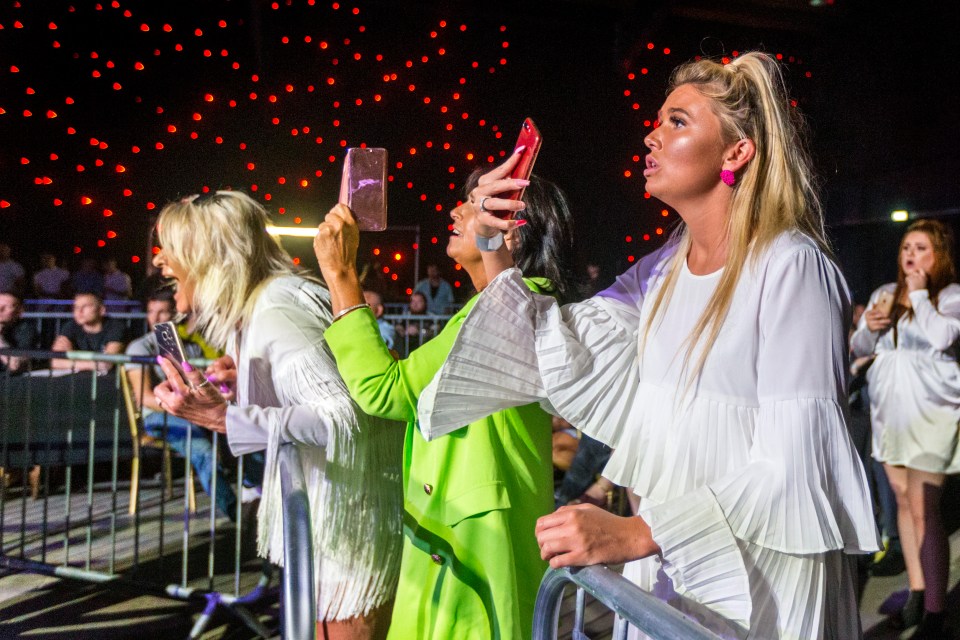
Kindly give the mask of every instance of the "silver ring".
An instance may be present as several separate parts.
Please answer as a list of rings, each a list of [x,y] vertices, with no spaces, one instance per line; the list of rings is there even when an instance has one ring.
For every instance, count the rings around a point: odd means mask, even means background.
[[[202,382],[196,386],[198,389],[206,386],[211,384],[211,383],[208,379],[204,378]]]
[[[491,196],[482,196],[479,202],[479,209],[481,212],[485,212],[489,213],[490,211],[489,210],[485,208],[484,204],[486,199],[487,199]]]

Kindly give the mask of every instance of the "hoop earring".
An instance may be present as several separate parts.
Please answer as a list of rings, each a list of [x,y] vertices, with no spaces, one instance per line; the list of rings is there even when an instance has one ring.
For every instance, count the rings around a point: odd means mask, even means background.
[[[736,178],[734,172],[730,170],[725,170],[720,171],[720,178],[723,183],[730,187],[734,186],[736,182]]]

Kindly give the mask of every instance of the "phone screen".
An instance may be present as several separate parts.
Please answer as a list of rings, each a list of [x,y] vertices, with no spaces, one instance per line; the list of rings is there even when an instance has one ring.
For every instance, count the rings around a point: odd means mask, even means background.
[[[349,148],[345,160],[341,183],[340,202],[349,206],[357,220],[360,231],[384,231],[387,226],[387,150],[382,148]]]
[[[520,159],[511,174],[509,178],[529,180],[542,143],[542,137],[539,130],[532,119],[528,117],[523,121],[519,135],[514,148],[525,146]],[[506,199],[522,200],[524,189],[522,188],[499,196]]]

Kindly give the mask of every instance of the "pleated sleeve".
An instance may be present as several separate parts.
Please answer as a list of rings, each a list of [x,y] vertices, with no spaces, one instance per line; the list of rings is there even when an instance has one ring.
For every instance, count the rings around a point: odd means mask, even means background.
[[[418,406],[421,432],[428,440],[501,410],[538,401],[546,412],[562,417],[605,443],[615,442],[625,426],[624,406],[633,406],[639,379],[636,348],[641,304],[650,275],[650,267],[660,253],[646,257],[646,262],[621,275],[613,287],[584,302],[560,307],[552,297],[531,293],[516,268],[501,273],[482,293],[461,327],[448,358],[421,395]]]
[[[922,332],[933,348],[939,351],[947,351],[960,337],[960,286],[952,284],[940,291],[936,308],[933,304],[926,289],[913,291],[909,295],[914,312],[915,319]]]

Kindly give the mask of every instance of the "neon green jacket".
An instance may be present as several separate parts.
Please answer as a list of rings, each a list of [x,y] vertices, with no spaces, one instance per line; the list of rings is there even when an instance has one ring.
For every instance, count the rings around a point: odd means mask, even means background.
[[[383,343],[372,312],[365,309],[347,315],[326,329],[325,338],[335,356],[340,372],[357,404],[369,414],[407,422],[404,450],[404,542],[399,584],[388,638],[396,640],[418,639],[531,638],[534,601],[545,567],[534,534],[536,519],[553,510],[551,417],[535,404],[501,411],[428,443],[417,431],[418,396],[444,362],[462,322],[477,299],[476,295],[451,319],[441,333],[400,361],[395,361]],[[526,280],[533,292],[549,292],[552,287],[545,279]]]

